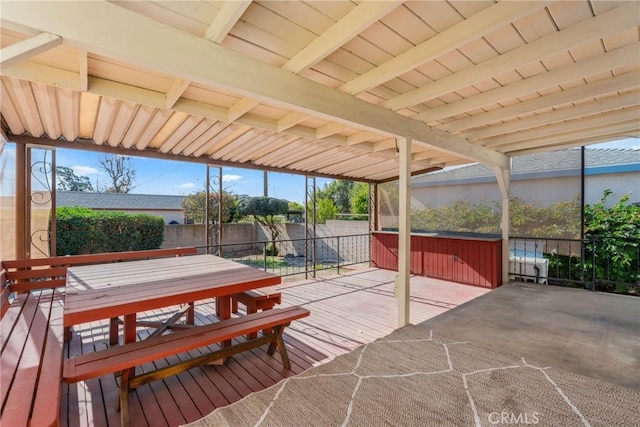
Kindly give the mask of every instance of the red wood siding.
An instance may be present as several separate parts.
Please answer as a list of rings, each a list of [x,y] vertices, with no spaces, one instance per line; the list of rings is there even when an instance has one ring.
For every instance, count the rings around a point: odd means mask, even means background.
[[[502,260],[500,239],[474,239],[411,235],[411,273],[424,276],[489,288],[494,288],[501,285],[501,268]],[[371,253],[373,266],[390,270],[398,270],[398,233],[373,233],[371,241]]]
[[[398,235],[390,233],[374,233],[372,236],[372,262],[374,266],[384,269],[397,271],[398,267]],[[411,245],[410,273],[418,275],[423,275],[422,241],[412,238]],[[375,247],[376,258],[373,256],[374,252]]]

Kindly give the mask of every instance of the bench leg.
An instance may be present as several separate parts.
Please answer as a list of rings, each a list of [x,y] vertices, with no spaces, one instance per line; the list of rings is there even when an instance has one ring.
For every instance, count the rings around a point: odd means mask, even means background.
[[[110,319],[109,332],[109,344],[112,345],[117,345],[119,341],[119,319],[120,318],[116,317]]]
[[[189,304],[189,308],[187,312],[186,323],[190,325],[194,325],[195,323],[195,306],[194,302],[190,302]]]
[[[121,419],[121,427],[128,427],[130,422],[128,403],[130,390],[129,385],[130,376],[132,375],[133,370],[127,368],[123,373],[121,380],[118,398],[116,404],[116,411],[120,411]]]
[[[231,319],[231,296],[222,296],[216,298],[216,307],[217,315],[220,320]],[[231,340],[226,340],[221,343],[221,348],[226,348],[231,346]]]
[[[257,312],[257,307],[255,301],[254,301],[250,304],[245,304],[246,308],[246,314],[252,314]],[[253,339],[257,338],[257,332],[254,332],[247,334],[247,339]]]
[[[237,299],[232,297],[231,300],[231,311],[233,314],[237,314],[238,312],[238,301]]]
[[[271,342],[269,348],[267,352],[268,355],[273,356],[277,345],[277,347],[281,356],[284,368],[289,370],[291,366],[286,349],[282,336],[285,326],[289,325],[279,325],[274,328],[275,330],[275,340]]]

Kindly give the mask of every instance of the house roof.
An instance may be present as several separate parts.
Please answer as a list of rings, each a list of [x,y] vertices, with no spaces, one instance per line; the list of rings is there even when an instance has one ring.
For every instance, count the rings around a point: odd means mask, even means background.
[[[519,176],[529,176],[533,174],[540,176],[548,176],[554,173],[559,174],[569,171],[578,171],[581,167],[581,158],[579,150],[572,149],[553,152],[539,153],[526,156],[514,157],[511,172],[512,176],[515,180]],[[640,166],[640,150],[636,149],[590,149],[585,152],[585,170],[605,166],[628,165]],[[482,164],[474,164],[430,173],[414,177],[413,184],[442,182],[456,180],[468,180],[476,178],[487,178],[495,181],[495,175],[492,169]]]
[[[114,209],[133,210],[182,210],[182,204],[183,196],[167,195],[150,195],[146,194],[83,192],[66,191],[57,190],[56,195],[56,206],[80,206],[95,209],[105,209],[110,210]]]
[[[475,162],[507,168],[509,157],[584,145],[640,134],[640,43],[638,39],[640,3],[597,0],[519,2],[515,1],[271,1],[229,0],[165,2],[3,2],[0,28],[2,101],[0,107],[3,136],[13,141],[191,161],[378,182],[398,176],[397,137],[412,139],[410,169],[416,172]]]

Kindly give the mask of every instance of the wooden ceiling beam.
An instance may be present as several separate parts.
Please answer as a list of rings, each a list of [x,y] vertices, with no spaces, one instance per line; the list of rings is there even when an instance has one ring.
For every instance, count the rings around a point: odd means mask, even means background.
[[[563,150],[578,147],[620,140],[622,138],[635,138],[640,139],[640,130],[630,131],[627,132],[618,130],[615,130],[609,133],[604,133],[579,139],[574,139],[569,142],[557,144],[552,148],[555,150]],[[517,156],[533,154],[544,152],[549,152],[549,147],[536,148],[524,149],[511,152],[509,156]]]
[[[616,123],[640,118],[640,108],[636,107],[631,107],[578,119],[565,121],[561,123],[547,125],[504,135],[490,138],[480,141],[483,145],[491,147],[507,146],[516,143],[529,140],[551,137],[576,131],[581,131],[587,129],[596,128],[606,124]],[[637,126],[640,127],[640,119]]]
[[[320,61],[394,9],[404,2],[401,0],[389,0],[385,1],[371,0],[364,0],[362,2],[310,43],[301,51],[288,61],[281,67],[285,70],[297,73],[305,69],[314,65]]]
[[[339,87],[339,90],[352,94],[357,94],[382,84],[404,73],[458,48],[516,20],[536,10],[546,6],[547,2],[506,2],[498,3],[477,13],[455,25],[391,59],[386,62]]]
[[[321,178],[336,179],[354,179],[339,175],[324,174],[308,171],[301,171],[250,163],[240,163],[221,160],[213,160],[208,157],[188,157],[181,159],[176,159],[176,156],[170,153],[163,153],[151,148],[135,151],[120,147],[112,147],[108,145],[100,145],[91,140],[86,140],[78,139],[73,141],[55,140],[47,138],[37,138],[29,136],[20,135],[16,135],[9,133],[7,137],[9,141],[21,144],[33,144],[84,151],[90,151],[95,152],[129,156],[133,155],[139,157],[167,160],[180,160],[192,163],[209,165],[213,163],[220,166],[227,167],[235,167],[256,170],[292,174],[313,176]],[[374,180],[359,178],[355,178],[363,182],[375,182]]]
[[[88,93],[137,103],[161,109],[166,109],[164,94],[112,81],[94,77],[90,77],[90,88]],[[27,62],[2,71],[9,77],[24,80],[35,81],[52,86],[68,88],[72,90],[79,90],[77,73],[58,69],[31,62]],[[258,127],[262,129],[310,139],[316,139],[316,129],[298,125],[287,126],[284,130],[280,127],[282,119],[276,121],[260,119],[248,114],[235,120],[234,123]],[[191,100],[180,98],[172,108],[172,111],[197,115],[218,121],[228,122],[228,110],[218,107]],[[342,146],[347,145],[345,137],[328,136],[322,140],[325,142]],[[364,142],[356,147],[368,153],[374,150],[372,144]]]
[[[465,133],[465,136],[471,140],[475,141],[495,136],[508,134],[519,131],[574,119],[580,118],[629,107],[640,105],[640,92],[636,90],[621,95],[613,96],[591,102],[574,105],[525,118],[515,120]]]
[[[521,66],[538,61],[553,54],[571,49],[596,39],[600,39],[640,24],[640,2],[630,2],[585,21],[583,21],[547,36],[473,66],[468,67],[430,83],[383,102],[381,106],[394,110],[417,105],[440,96],[491,78],[501,71],[513,70]]]
[[[6,68],[26,60],[34,56],[56,47],[62,43],[62,37],[49,33],[45,32],[18,42],[0,49],[0,68]]]
[[[284,131],[296,125],[306,119],[306,118],[310,116],[306,113],[297,111],[294,111],[281,118],[277,122],[277,131],[280,132]]]
[[[611,78],[571,88],[494,110],[444,124],[438,127],[450,131],[462,131],[513,118],[522,115],[571,103],[624,91],[637,87],[640,77],[640,73],[635,71]]]
[[[596,139],[598,137],[616,135],[622,137],[631,132],[638,132],[640,128],[636,115],[633,119],[622,122],[617,122],[609,123],[596,127],[591,127],[577,131],[560,134],[553,134],[534,139],[506,145],[499,148],[506,153],[518,152],[524,150],[545,147],[547,152],[551,148],[558,149],[585,139],[590,138]]]
[[[216,43],[221,43],[226,36],[251,4],[252,0],[226,0],[223,4],[219,11],[205,32],[204,39],[212,41]]]
[[[88,91],[88,52],[80,50],[78,52],[79,69],[80,85],[80,91],[84,92]]]
[[[9,2],[3,5],[3,19],[16,25],[38,28],[44,31],[61,35],[65,45],[112,58],[140,67],[198,83],[219,90],[228,91],[286,108],[303,111],[331,121],[338,121],[365,130],[378,131],[391,136],[398,135],[471,160],[504,167],[508,164],[508,156],[476,145],[464,139],[430,127],[418,121],[370,103],[218,45],[185,33],[176,32],[174,28],[146,18],[113,4],[104,2],[52,3]]]
[[[188,87],[191,82],[189,80],[179,79],[174,79],[169,89],[166,94],[166,103],[165,107],[168,109],[172,108]]]

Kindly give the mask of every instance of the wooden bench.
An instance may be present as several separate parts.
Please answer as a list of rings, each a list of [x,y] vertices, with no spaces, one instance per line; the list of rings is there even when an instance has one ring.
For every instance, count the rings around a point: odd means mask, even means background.
[[[12,291],[20,293],[44,289],[53,289],[65,286],[66,280],[67,268],[72,266],[136,260],[197,254],[197,248],[193,247],[174,248],[136,251],[115,252],[95,254],[77,255],[30,259],[9,260],[3,261],[1,266],[11,287]],[[112,318],[110,324],[110,341],[112,345],[118,343],[118,325],[121,323],[118,318]],[[187,317],[187,323],[194,324],[194,307],[191,303],[188,310],[183,312]],[[71,340],[71,331],[68,327],[65,331],[65,341]]]
[[[63,319],[62,294],[58,291],[41,291],[19,294],[10,304],[8,298],[11,291],[10,286],[5,286],[2,291],[2,310],[3,314],[0,325],[2,351],[0,356],[2,409],[0,415],[0,425],[13,427],[24,426],[59,426],[60,389],[62,382],[63,348]]]
[[[196,367],[269,343],[268,354],[273,355],[277,346],[280,353],[284,367],[290,370],[290,364],[282,336],[285,327],[295,320],[308,316],[310,311],[300,307],[270,310],[230,319],[207,325],[181,329],[166,335],[154,336],[144,340],[77,356],[64,361],[63,378],[68,382],[76,382],[112,373],[122,372],[118,405],[120,406],[122,426],[129,426],[128,399],[129,391],[147,383],[165,378]],[[226,347],[223,345],[221,349],[157,370],[136,375],[135,367],[160,359],[216,343],[220,343],[264,328],[273,328],[273,333]]]
[[[251,290],[235,294],[231,296],[231,313],[238,314],[238,303],[242,303],[246,308],[246,313],[249,314],[255,313],[259,310],[263,311],[272,309],[275,304],[281,304],[281,292],[276,292],[274,288],[261,288],[259,289]],[[247,335],[247,339],[252,339],[257,337],[257,332],[253,332]],[[266,334],[272,333],[268,328],[262,332]]]

